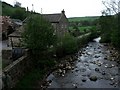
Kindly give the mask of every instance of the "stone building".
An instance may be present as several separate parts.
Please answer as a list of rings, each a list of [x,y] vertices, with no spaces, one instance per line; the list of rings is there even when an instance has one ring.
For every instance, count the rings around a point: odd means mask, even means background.
[[[64,9],[63,11],[60,12],[62,13],[48,14],[42,14],[44,18],[48,20],[53,26],[55,30],[55,32],[54,33],[58,36],[63,36],[67,31],[68,33],[68,24],[69,26],[68,20],[65,14],[65,13]]]

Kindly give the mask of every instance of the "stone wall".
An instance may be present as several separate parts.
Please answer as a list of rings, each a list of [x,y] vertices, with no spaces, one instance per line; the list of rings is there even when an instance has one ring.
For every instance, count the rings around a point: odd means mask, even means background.
[[[21,38],[19,37],[8,37],[8,43],[9,47],[12,46],[13,43],[13,47],[19,47],[21,44]],[[12,44],[11,42],[12,40]]]
[[[25,73],[29,72],[32,68],[32,63],[30,59],[30,58],[27,57],[27,55],[25,55],[23,56],[12,63],[3,69],[3,83],[4,81],[3,85],[4,87],[7,86],[8,88],[13,87],[17,84],[15,83],[18,83],[20,79],[24,76]]]

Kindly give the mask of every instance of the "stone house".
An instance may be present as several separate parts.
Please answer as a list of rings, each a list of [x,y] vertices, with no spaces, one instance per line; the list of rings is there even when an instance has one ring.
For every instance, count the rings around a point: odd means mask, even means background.
[[[20,47],[21,45],[20,41],[21,43],[21,35],[24,29],[22,25],[21,27],[20,27],[15,31],[9,35],[8,36],[8,46],[11,47],[11,46],[14,47]]]
[[[68,24],[68,19],[66,17],[64,9],[63,11],[60,12],[62,13],[50,14],[42,14],[43,18],[44,18],[50,22],[53,26],[55,30],[54,33],[55,34],[59,37],[63,36],[63,34],[64,36],[67,31],[68,33],[68,28],[69,22]],[[22,25],[20,28],[8,36],[9,38],[9,44],[8,45],[10,46],[13,45],[11,46],[16,47],[20,46],[21,34],[22,31],[23,33],[24,29]],[[29,17],[27,18],[22,22],[25,24],[27,20],[28,18],[29,20]]]
[[[68,20],[65,14],[65,13],[64,9],[63,11],[60,12],[62,13],[50,14],[42,14],[44,18],[48,20],[53,26],[55,30],[54,34],[55,33],[57,36],[63,36],[67,31],[68,33],[68,24],[69,26]]]
[[[0,31],[1,35],[2,33],[2,37],[1,38],[3,39],[6,38],[4,39],[8,38],[8,35],[15,31],[15,30],[21,26],[22,26],[22,21],[18,19],[12,19],[8,16],[0,16],[0,21],[1,19],[0,26],[2,26],[1,30]]]

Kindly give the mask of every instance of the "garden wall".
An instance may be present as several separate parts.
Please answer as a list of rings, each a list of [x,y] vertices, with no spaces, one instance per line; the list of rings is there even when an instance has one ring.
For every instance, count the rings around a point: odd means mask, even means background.
[[[3,86],[6,87],[10,88],[15,86],[24,75],[25,73],[29,72],[32,68],[32,61],[30,60],[31,59],[26,56],[28,55],[25,55],[16,60],[12,63],[3,69]]]

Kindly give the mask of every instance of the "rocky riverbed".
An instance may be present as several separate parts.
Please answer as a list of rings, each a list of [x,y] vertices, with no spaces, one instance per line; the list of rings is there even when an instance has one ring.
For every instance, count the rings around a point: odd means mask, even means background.
[[[100,44],[99,42],[100,38],[97,38],[93,40],[95,41],[89,43],[86,47],[81,49],[74,57],[75,58],[71,57],[66,58],[69,60],[66,60],[58,65],[59,68],[53,72],[48,76],[46,80],[41,86],[41,88],[118,88],[119,80],[120,75],[119,74],[118,72],[120,69],[118,66],[120,64],[119,55],[117,51],[112,47],[106,44]]]

